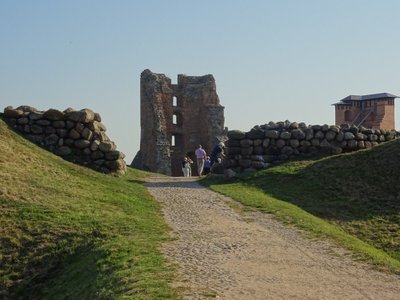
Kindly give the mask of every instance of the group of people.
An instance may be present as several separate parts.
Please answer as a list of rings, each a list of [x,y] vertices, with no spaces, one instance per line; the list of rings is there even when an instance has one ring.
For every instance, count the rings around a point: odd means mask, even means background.
[[[202,145],[199,145],[195,152],[197,166],[198,176],[206,175],[210,173],[212,165],[215,163],[220,163],[222,159],[225,155],[224,154],[224,147],[226,146],[221,142],[217,145],[216,145],[210,155],[209,157],[206,152],[202,147]],[[194,162],[190,158],[189,156],[186,156],[182,162],[182,171],[184,177],[188,177],[192,175],[191,166]]]

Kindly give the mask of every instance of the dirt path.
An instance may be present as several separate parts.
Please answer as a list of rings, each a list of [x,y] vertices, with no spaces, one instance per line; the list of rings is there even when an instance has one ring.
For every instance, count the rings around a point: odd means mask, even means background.
[[[220,195],[201,186],[194,179],[159,177],[150,179],[146,185],[151,193],[162,205],[166,220],[173,230],[173,234],[176,240],[166,245],[163,251],[169,259],[178,265],[180,280],[173,285],[178,288],[182,289],[185,299],[205,299],[209,298],[224,299],[400,299],[400,276],[390,275],[378,272],[363,264],[352,261],[346,252],[319,241],[314,241],[304,238],[296,231],[274,220],[272,216],[256,212],[245,212],[231,207],[239,206],[231,199]]]

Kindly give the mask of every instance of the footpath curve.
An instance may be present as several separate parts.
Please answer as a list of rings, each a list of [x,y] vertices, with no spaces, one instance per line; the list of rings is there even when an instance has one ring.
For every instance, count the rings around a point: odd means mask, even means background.
[[[365,264],[352,260],[348,253],[325,242],[305,238],[296,230],[275,220],[271,215],[240,209],[240,205],[229,198],[209,190],[196,182],[197,178],[150,177],[146,185],[149,191],[161,204],[165,219],[171,228],[174,241],[165,244],[163,251],[170,262],[177,265],[178,277],[173,287],[180,289],[185,299],[348,299],[399,299],[400,291],[400,276],[383,273],[375,270]]]

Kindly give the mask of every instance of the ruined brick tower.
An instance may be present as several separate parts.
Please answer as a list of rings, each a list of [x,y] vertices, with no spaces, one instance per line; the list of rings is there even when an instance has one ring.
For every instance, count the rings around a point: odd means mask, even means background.
[[[362,95],[363,96],[355,95],[350,95],[339,102],[334,104],[335,108],[335,124],[339,126],[343,124],[347,123],[374,129],[383,129],[388,130],[395,129],[395,120],[394,116],[395,106],[395,99],[399,96],[387,93],[382,93],[378,94]]]
[[[145,69],[141,75],[141,137],[140,150],[132,163],[133,167],[174,176],[182,176],[181,163],[184,156],[189,155],[195,162],[194,151],[200,143],[209,154],[214,145],[220,141],[226,139],[226,131],[224,127],[224,107],[220,105],[216,89],[215,79],[212,75],[194,76],[178,75],[178,84],[172,84],[170,79],[163,74],[157,74]],[[197,175],[195,164],[192,168],[193,175]]]

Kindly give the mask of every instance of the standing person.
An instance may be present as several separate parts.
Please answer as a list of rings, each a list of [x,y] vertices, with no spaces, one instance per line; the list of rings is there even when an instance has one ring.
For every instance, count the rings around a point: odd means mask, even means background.
[[[193,163],[193,162],[190,158],[189,156],[187,157],[188,161],[188,170],[189,170],[188,172],[188,176],[191,177],[192,175],[192,170],[191,166]]]
[[[190,164],[187,157],[184,157],[184,160],[182,162],[182,168],[183,176],[185,177],[189,177],[190,171]]]
[[[206,175],[210,173],[211,168],[211,164],[210,157],[208,156],[206,156],[206,158],[204,162],[204,166],[203,171],[204,169],[204,175]]]
[[[206,153],[204,149],[203,150],[202,145],[199,145],[197,149],[195,150],[196,160],[197,158],[197,163],[198,175],[201,176],[203,171],[205,159],[206,157]]]
[[[218,158],[222,158],[225,156],[224,153],[224,148],[225,146],[223,142],[221,142],[215,146],[210,155],[211,161],[211,166],[215,163],[219,162],[218,161]]]

